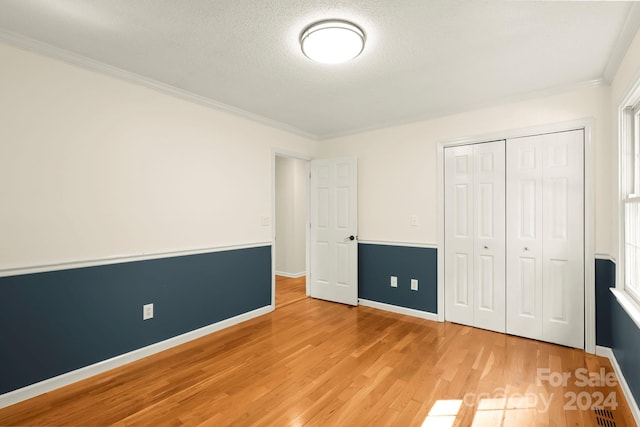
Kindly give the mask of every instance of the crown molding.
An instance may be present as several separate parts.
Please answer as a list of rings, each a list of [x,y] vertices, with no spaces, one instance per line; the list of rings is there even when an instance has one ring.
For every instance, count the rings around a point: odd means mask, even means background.
[[[8,31],[0,30],[0,40],[21,49],[44,55],[61,61],[122,80],[143,86],[162,93],[210,108],[227,113],[283,131],[298,135],[317,142],[318,136],[281,122],[231,106],[177,87],[113,66],[61,48],[21,35]]]
[[[417,117],[410,118],[403,120],[382,123],[367,127],[368,126],[342,132],[323,134],[317,137],[318,141],[323,141],[345,137],[363,133],[401,126],[410,125],[426,121],[442,118],[453,115],[466,113],[488,108],[492,108],[539,98],[552,96],[583,89],[609,85],[602,77],[597,79],[557,86],[550,88],[526,92],[512,96],[503,97],[488,101],[468,105],[457,108],[450,108],[442,109],[432,113]]]
[[[87,57],[31,38],[8,31],[0,30],[0,40],[19,48],[47,56],[77,66],[149,88],[165,94],[220,111],[224,112],[314,141],[324,141],[392,127],[407,125],[457,114],[519,102],[542,97],[557,95],[562,93],[581,89],[608,85],[609,79],[601,78],[522,93],[517,95],[498,98],[490,101],[471,104],[457,108],[445,108],[433,112],[396,121],[385,122],[335,133],[314,134],[284,123],[226,104],[214,100],[194,93]],[[628,40],[621,35],[633,31],[634,20],[628,18],[618,40]],[[616,48],[623,53],[613,71],[615,72],[631,40],[627,44],[620,42],[616,43]],[[638,15],[640,22],[640,8],[634,5],[631,10]],[[608,63],[615,64],[616,55],[612,54]]]
[[[603,72],[603,79],[608,83],[612,82],[624,57],[630,46],[636,33],[640,27],[640,5],[637,3],[631,3],[629,6],[629,12],[626,17],[625,21],[617,37],[606,65]]]

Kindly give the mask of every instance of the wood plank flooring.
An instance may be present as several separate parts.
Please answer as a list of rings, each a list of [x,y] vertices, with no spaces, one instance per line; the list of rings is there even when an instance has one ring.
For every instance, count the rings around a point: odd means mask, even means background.
[[[614,394],[618,406],[611,414],[618,426],[633,426],[634,422],[619,386],[594,384],[582,387],[576,384],[583,369],[594,374],[613,372],[608,360],[577,350],[448,323],[438,323],[363,307],[352,307],[307,298],[282,306],[271,313],[64,388],[0,410],[0,425],[104,425],[311,426],[597,426],[596,417],[590,407],[594,400]],[[564,373],[572,375],[565,384],[554,382]],[[582,395],[573,410],[571,400],[574,393]],[[537,369],[547,369],[551,383]]]
[[[306,277],[304,276],[297,278],[290,278],[282,276],[276,276],[276,308],[279,308],[300,300],[306,298]]]

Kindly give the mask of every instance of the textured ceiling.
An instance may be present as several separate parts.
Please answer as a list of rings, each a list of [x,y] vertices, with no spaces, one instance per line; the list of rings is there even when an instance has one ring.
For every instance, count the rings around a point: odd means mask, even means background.
[[[322,138],[442,115],[610,79],[640,22],[638,8],[631,2],[615,2],[456,0],[272,0],[0,0],[0,37],[10,41],[36,41],[203,97],[215,104],[315,137]],[[356,60],[336,66],[314,64],[301,54],[298,43],[299,32],[311,22],[331,18],[353,20],[368,34],[365,52]]]

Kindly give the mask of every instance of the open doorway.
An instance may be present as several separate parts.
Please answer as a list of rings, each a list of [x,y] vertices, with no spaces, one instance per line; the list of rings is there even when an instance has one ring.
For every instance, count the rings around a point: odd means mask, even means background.
[[[274,206],[275,210],[274,233],[275,250],[274,248],[275,302],[276,309],[306,298],[308,294],[306,280],[307,273],[308,199],[308,161],[302,159],[280,155],[275,155]]]

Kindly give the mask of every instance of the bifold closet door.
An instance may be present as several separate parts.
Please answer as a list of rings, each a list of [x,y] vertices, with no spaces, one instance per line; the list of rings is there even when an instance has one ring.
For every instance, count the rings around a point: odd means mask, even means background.
[[[501,332],[505,331],[505,189],[504,181],[505,171],[505,141],[445,148],[445,318],[449,321]]]
[[[584,135],[582,130],[511,139],[507,144],[507,333],[579,348],[584,348],[584,190],[583,165]]]

